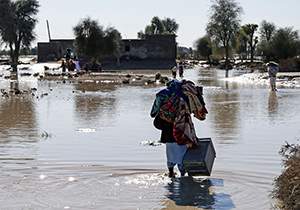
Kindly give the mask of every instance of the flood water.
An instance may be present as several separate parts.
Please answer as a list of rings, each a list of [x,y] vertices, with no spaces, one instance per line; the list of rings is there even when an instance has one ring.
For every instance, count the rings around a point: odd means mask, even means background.
[[[120,209],[124,210],[139,209],[218,209],[222,210],[239,209],[246,210],[271,209],[273,201],[270,196],[273,179],[281,173],[281,158],[278,153],[281,146],[286,141],[294,144],[300,136],[300,105],[300,89],[281,89],[276,93],[270,93],[267,87],[260,87],[223,81],[224,71],[202,70],[187,70],[184,76],[204,86],[204,95],[209,113],[206,121],[194,121],[198,137],[212,137],[217,153],[212,176],[208,178],[178,178],[171,180],[164,175],[166,169],[165,146],[147,146],[142,142],[159,140],[160,132],[153,127],[149,114],[155,95],[162,87],[152,86],[107,85],[92,83],[69,83],[25,80],[20,82],[20,86],[27,88],[37,87],[37,93],[0,99],[0,209]],[[8,89],[10,83],[1,79],[0,87]],[[44,92],[47,96],[41,97]]]

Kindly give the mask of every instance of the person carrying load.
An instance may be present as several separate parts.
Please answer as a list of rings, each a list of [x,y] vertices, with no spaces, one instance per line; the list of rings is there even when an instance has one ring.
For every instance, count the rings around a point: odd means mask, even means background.
[[[154,118],[154,126],[161,131],[161,142],[166,144],[167,165],[169,172],[168,177],[174,177],[174,167],[177,165],[181,175],[184,176],[186,172],[183,166],[183,158],[188,148],[195,147],[197,144],[197,138],[193,122],[192,123],[191,113],[199,120],[205,120],[207,112],[202,94],[202,87],[196,86],[193,82],[186,80],[179,81],[175,79],[171,81],[167,84],[167,87],[156,94],[156,98],[151,110],[151,117]]]
[[[271,91],[277,91],[276,86],[276,82],[277,74],[279,70],[279,69],[278,65],[279,66],[276,62],[271,61],[265,65],[267,65],[267,68],[270,81],[270,85]]]

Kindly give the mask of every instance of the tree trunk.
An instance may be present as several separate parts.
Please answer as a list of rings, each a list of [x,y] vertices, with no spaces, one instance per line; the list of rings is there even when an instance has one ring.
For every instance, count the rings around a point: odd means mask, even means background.
[[[227,44],[225,47],[225,72],[226,70],[225,76],[227,79],[229,72],[229,49]]]
[[[17,69],[19,56],[19,46],[17,43],[14,50],[13,45],[13,43],[10,43],[9,45],[10,49],[11,65],[13,71],[12,72],[13,79],[19,80],[18,79],[18,73]]]
[[[10,84],[10,90],[13,91],[19,90],[19,81],[18,80],[16,81],[11,81]]]
[[[225,76],[227,79],[229,75],[229,71],[226,67],[226,71]]]
[[[11,65],[14,73],[18,72],[17,71],[18,62],[18,58],[15,57],[15,55],[11,58],[12,62]]]
[[[250,60],[251,64],[253,64],[254,56],[254,50],[253,41],[251,37],[250,50]]]
[[[251,52],[251,64],[253,64],[254,58],[254,50],[252,46],[251,50],[250,54]]]
[[[118,54],[116,57],[117,62],[117,66],[120,67],[120,56]]]
[[[210,55],[207,56],[209,66],[211,66],[211,62]]]
[[[18,81],[18,67],[17,69],[18,65],[18,53],[14,53],[12,60],[12,64],[11,65],[13,70],[12,74],[13,72],[13,77],[15,78],[12,78]]]

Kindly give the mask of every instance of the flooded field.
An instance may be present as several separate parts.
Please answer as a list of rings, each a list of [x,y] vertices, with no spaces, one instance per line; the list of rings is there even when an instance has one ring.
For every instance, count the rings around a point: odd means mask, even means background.
[[[300,135],[300,105],[300,89],[281,89],[275,93],[270,93],[267,87],[235,83],[222,80],[224,71],[204,70],[187,70],[185,76],[204,86],[205,99],[209,113],[207,120],[202,122],[194,120],[198,137],[212,137],[217,154],[212,176],[207,179],[186,177],[172,180],[164,176],[166,167],[165,146],[148,146],[142,142],[159,140],[160,132],[153,127],[149,114],[156,92],[163,87],[157,86],[141,86],[97,84],[93,82],[81,83],[38,81],[27,79],[21,80],[20,86],[28,89],[37,88],[37,93],[10,97],[0,97],[0,209],[141,209],[218,209],[222,210],[239,209],[247,210],[260,209],[271,209],[272,203],[270,196],[273,179],[281,173],[281,157],[277,154],[284,141],[296,142]],[[10,82],[0,78],[0,89],[8,89]]]

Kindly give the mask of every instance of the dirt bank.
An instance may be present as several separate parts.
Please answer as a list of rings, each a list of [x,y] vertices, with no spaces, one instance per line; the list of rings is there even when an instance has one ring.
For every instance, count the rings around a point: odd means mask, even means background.
[[[300,145],[294,145],[286,144],[281,149],[280,153],[283,157],[283,163],[284,169],[282,173],[275,181],[275,188],[273,192],[273,197],[278,199],[278,208],[286,210],[300,210]]]

